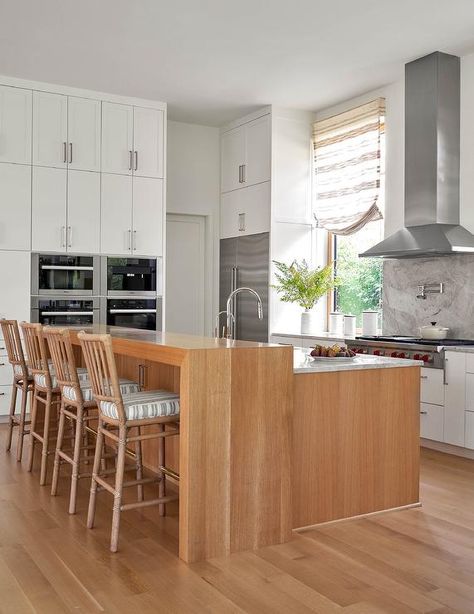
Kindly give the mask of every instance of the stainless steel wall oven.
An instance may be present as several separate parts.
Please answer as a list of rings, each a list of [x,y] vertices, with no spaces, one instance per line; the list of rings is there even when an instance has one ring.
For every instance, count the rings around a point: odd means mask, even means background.
[[[100,280],[100,257],[87,255],[79,256],[66,254],[62,255],[32,254],[32,295],[53,295],[98,296]]]
[[[32,322],[39,322],[44,325],[63,326],[88,326],[99,323],[100,311],[99,297],[44,297],[38,296],[31,299],[31,318]]]

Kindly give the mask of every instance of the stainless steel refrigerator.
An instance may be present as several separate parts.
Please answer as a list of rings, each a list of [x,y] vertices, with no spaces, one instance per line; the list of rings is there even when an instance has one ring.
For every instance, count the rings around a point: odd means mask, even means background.
[[[236,331],[235,338],[241,340],[268,342],[268,306],[269,284],[269,232],[235,238],[221,239],[220,244],[220,310],[225,310],[227,299],[231,291],[239,287],[250,287],[260,295],[263,305],[263,319],[259,320],[257,316],[257,307],[255,297],[248,293],[242,293],[235,296],[234,311],[236,319]],[[221,330],[225,320],[225,316],[221,317]]]

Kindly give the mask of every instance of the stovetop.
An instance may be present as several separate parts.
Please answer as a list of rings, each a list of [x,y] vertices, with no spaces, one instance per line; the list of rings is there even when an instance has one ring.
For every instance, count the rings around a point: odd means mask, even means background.
[[[371,341],[375,343],[380,342],[384,342],[401,343],[432,346],[474,346],[474,340],[460,339],[452,339],[432,340],[413,337],[396,335],[392,336],[366,336],[362,335],[355,338],[358,340]]]

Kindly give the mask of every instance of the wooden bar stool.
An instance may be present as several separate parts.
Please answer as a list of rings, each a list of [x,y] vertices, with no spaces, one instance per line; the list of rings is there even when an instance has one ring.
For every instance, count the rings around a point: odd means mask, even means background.
[[[60,391],[57,385],[56,378],[49,362],[41,324],[21,322],[20,326],[22,330],[28,358],[28,367],[34,381],[33,403],[30,430],[31,444],[28,471],[33,471],[35,445],[38,441],[42,447],[42,451],[40,475],[40,485],[44,485],[46,481],[48,456],[53,453],[50,448],[51,422],[51,411],[54,404],[57,408],[60,402]],[[39,424],[38,419],[38,402],[44,406],[43,428],[41,433],[37,428]]]
[[[141,441],[159,438],[159,467],[164,468],[165,437],[179,435],[179,411],[180,403],[178,394],[163,390],[134,393],[122,396],[119,383],[110,335],[91,335],[81,331],[78,335],[91,381],[93,394],[99,409],[98,431],[93,469],[87,526],[92,529],[94,522],[97,492],[103,490],[110,492],[114,499],[110,550],[116,553],[118,546],[120,515],[122,511],[154,505],[160,506],[160,513],[164,516],[166,503],[178,499],[177,495],[165,496],[165,474],[162,470],[156,477],[143,478],[141,474]],[[108,438],[117,445],[117,459],[114,484],[109,483],[99,472],[104,438]],[[124,482],[125,459],[127,444],[135,444],[137,459],[137,480]],[[139,486],[139,502],[122,504],[123,488]],[[143,501],[143,484],[159,483],[158,498]],[[141,428],[150,425],[159,425],[159,431],[143,434]],[[138,434],[131,437],[129,432],[136,426]]]
[[[16,320],[10,320],[2,319],[0,322],[10,364],[12,365],[13,373],[12,395],[11,400],[9,416],[9,429],[6,450],[10,452],[14,427],[18,426],[17,455],[17,461],[20,462],[22,458],[24,436],[30,432],[26,427],[31,423],[26,418],[28,395],[33,392],[33,379],[28,370],[20,337],[18,323]],[[20,414],[16,416],[16,404],[18,391],[21,391],[21,401]]]
[[[81,463],[88,461],[87,451],[96,447],[88,445],[88,438],[83,438],[86,433],[96,434],[95,430],[88,424],[93,420],[97,420],[97,405],[92,394],[92,388],[89,380],[79,380],[72,344],[68,329],[53,327],[44,327],[43,332],[46,339],[53,363],[57,383],[61,392],[61,402],[58,431],[54,463],[51,493],[54,497],[57,493],[61,463],[70,463],[72,468],[69,509],[69,514],[74,514],[76,510],[78,480],[85,477],[91,477],[91,472],[81,472]],[[70,420],[74,426],[74,441],[72,451],[63,449],[65,424],[66,419]],[[119,384],[122,395],[140,391],[140,387],[135,381],[120,379]]]

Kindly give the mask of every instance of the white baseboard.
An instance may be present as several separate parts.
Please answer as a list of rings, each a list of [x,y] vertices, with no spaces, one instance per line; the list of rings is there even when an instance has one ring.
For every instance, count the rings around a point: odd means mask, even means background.
[[[474,459],[474,450],[469,449],[440,442],[422,438],[420,439],[421,447],[438,451],[470,459]]]

